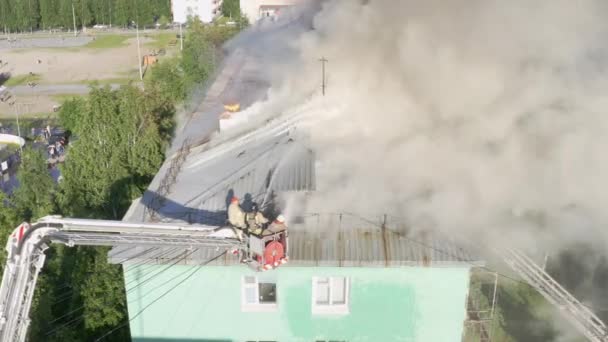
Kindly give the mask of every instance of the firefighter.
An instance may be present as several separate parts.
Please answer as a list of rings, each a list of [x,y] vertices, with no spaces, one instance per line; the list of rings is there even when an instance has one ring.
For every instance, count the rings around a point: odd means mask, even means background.
[[[242,230],[247,228],[245,220],[245,214],[240,206],[238,197],[232,197],[230,205],[228,207],[228,220],[234,229],[235,227],[235,232],[240,241],[242,239]]]
[[[246,214],[246,222],[250,233],[257,235],[261,234],[263,228],[265,224],[269,222],[259,210],[257,203],[253,203],[251,208],[252,210]]]
[[[278,215],[276,219],[268,226],[266,230],[264,230],[263,235],[271,235],[277,233],[278,233],[287,229],[285,217],[281,214],[282,215]]]

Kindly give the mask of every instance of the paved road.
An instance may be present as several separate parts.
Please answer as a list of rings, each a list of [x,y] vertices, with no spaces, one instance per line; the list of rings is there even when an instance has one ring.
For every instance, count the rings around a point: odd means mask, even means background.
[[[90,36],[81,36],[59,35],[52,37],[33,37],[31,38],[13,37],[9,39],[0,39],[0,50],[11,49],[36,48],[47,48],[70,47],[84,46],[94,38]]]
[[[36,32],[33,34],[22,34],[0,35],[0,50],[28,48],[50,48],[73,47],[83,46],[92,41],[93,36],[99,36],[112,34],[131,35],[135,35],[135,29],[114,29],[101,31],[88,29],[90,30],[85,34],[80,33],[78,36],[73,36],[73,33],[67,32],[59,32],[51,34],[46,31],[42,32]],[[177,32],[177,29],[158,30],[154,29],[140,30],[140,34],[152,34],[168,32]]]
[[[74,94],[87,94],[90,90],[90,86],[87,84],[59,84],[55,85],[38,85],[32,88],[32,87],[25,85],[21,85],[17,86],[9,87],[11,93],[17,96],[40,95]],[[118,84],[111,84],[111,89],[116,89],[121,86]]]

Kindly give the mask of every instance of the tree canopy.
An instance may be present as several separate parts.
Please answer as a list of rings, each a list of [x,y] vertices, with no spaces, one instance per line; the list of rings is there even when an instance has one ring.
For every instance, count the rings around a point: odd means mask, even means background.
[[[0,0],[0,29],[15,31],[26,31],[42,29],[56,29],[60,28],[73,29],[73,12],[78,27],[100,24],[119,26],[126,26],[134,21],[141,26],[151,25],[162,17],[171,18],[171,5],[170,0]]]
[[[237,32],[234,28],[202,25],[199,20],[194,20],[185,42],[182,56],[168,58],[153,66],[146,78],[145,91],[131,84],[112,91],[109,87],[93,87],[88,97],[65,100],[59,113],[60,125],[73,133],[65,164],[61,167],[62,181],[55,185],[49,174],[44,156],[39,151],[26,149],[19,172],[20,187],[10,197],[0,192],[0,232],[4,240],[21,221],[32,220],[50,214],[58,214],[69,217],[84,217],[120,220],[133,200],[141,195],[157,172],[164,158],[163,154],[173,134],[175,106],[186,98],[189,91],[196,85],[205,82],[213,71],[221,44]],[[114,331],[108,341],[130,341],[124,280],[121,266],[107,263],[107,247],[81,247],[69,248],[54,244],[48,251],[44,270],[40,275],[33,302],[28,341],[86,341],[95,340],[109,331]]]
[[[241,14],[240,7],[240,1],[238,0],[224,0],[221,7],[222,14],[226,17],[236,18],[240,18]]]
[[[93,88],[86,100],[77,99],[66,102],[59,115],[66,128],[73,131],[77,138],[70,150],[70,159],[62,169],[64,179],[59,188],[59,203],[63,211],[70,215],[82,217],[89,216],[119,219],[123,216],[129,203],[143,191],[162,163],[165,144],[162,127],[166,126],[167,109],[152,97],[133,86],[126,86],[117,91],[107,88]]]
[[[73,133],[69,156],[61,169],[63,178],[55,190],[46,172],[44,159],[36,159],[37,165],[24,158],[22,174],[26,183],[19,187],[12,199],[14,203],[11,207],[14,213],[5,220],[11,220],[14,215],[25,217],[30,211],[33,218],[52,212],[52,203],[56,203],[57,212],[66,216],[121,219],[133,199],[141,195],[162,163],[164,150],[168,141],[172,124],[172,102],[167,103],[152,89],[145,92],[134,86],[129,85],[116,89],[93,87],[87,99],[78,98],[66,101],[59,114],[62,125]],[[92,340],[115,328],[120,327],[112,336],[112,341],[128,341],[130,336],[128,327],[124,284],[120,265],[107,264],[107,247],[84,247],[68,248],[56,246],[50,249],[47,265],[38,285],[34,302],[30,340],[45,341],[73,341]],[[21,209],[21,202],[31,204],[32,208]]]

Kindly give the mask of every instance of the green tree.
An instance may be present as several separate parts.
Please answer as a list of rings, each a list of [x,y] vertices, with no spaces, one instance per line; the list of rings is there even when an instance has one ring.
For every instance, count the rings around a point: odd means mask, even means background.
[[[74,269],[72,276],[73,284],[76,284],[75,290],[82,299],[83,307],[83,325],[91,340],[124,323],[128,317],[126,303],[126,297],[122,273],[120,265],[115,265],[107,263],[107,254],[110,250],[106,247],[77,247]],[[128,340],[128,325],[123,330],[112,335],[112,340]],[[122,335],[122,338],[116,338]]]
[[[12,201],[17,214],[20,218],[27,221],[31,221],[49,214],[53,212],[54,208],[53,196],[55,191],[55,184],[48,170],[45,158],[41,152],[28,147],[24,151],[20,168],[17,177],[19,185],[15,191]]]
[[[203,83],[209,76],[215,65],[215,56],[213,46],[206,38],[205,26],[197,17],[191,21],[189,30],[184,43],[184,49],[182,53],[181,67],[184,74],[184,80],[187,88],[191,88],[194,84]]]
[[[17,176],[19,185],[10,198],[0,191],[0,236],[3,246],[8,237],[19,224],[24,221],[31,221],[44,216],[51,214],[54,209],[53,194],[54,196],[54,183],[47,169],[45,159],[39,151],[30,148],[26,148],[23,153],[22,160]],[[3,249],[0,260],[0,267],[2,269],[6,260],[6,256]]]
[[[47,29],[58,26],[58,18],[57,13],[59,9],[59,2],[56,0],[40,0],[39,4],[40,6],[40,27],[43,29]]]
[[[161,28],[166,28],[170,24],[169,20],[167,16],[163,14],[163,15],[160,16],[158,20],[158,24],[159,24]]]
[[[119,26],[126,26],[132,21],[138,22],[140,26],[151,25],[162,16],[169,18],[171,14],[170,7],[170,0],[0,0],[0,29],[11,32],[53,28],[62,26],[66,29],[73,29],[72,6],[74,6],[76,16],[77,26],[90,26],[97,23],[113,23]]]
[[[121,26],[126,27],[130,22],[132,18],[131,15],[131,7],[130,3],[126,0],[114,0],[114,5],[112,6],[113,22],[114,26]]]
[[[152,68],[149,75],[146,79],[146,89],[152,90],[165,100],[172,103],[177,103],[184,99],[186,95],[186,91],[184,81],[184,76],[179,66],[179,60],[176,58],[171,58],[163,60]]]
[[[0,191],[0,238],[3,246],[7,240],[10,235],[20,222],[17,213],[12,204],[10,200],[5,194],[4,192]],[[3,270],[6,260],[6,252],[3,248],[0,254],[0,275]]]
[[[100,217],[117,219],[121,218],[131,200],[140,194],[157,171],[162,161],[163,140],[159,128],[162,121],[161,110],[152,107],[143,93],[133,86],[126,86],[114,92],[108,88],[94,88],[85,102],[66,103],[66,109],[61,111],[60,118],[67,118],[66,125],[79,137],[70,150],[70,162],[66,163],[63,169],[64,180],[60,187],[61,191],[60,202],[62,208],[71,215]],[[77,118],[73,113],[80,113]]]
[[[68,130],[74,131],[80,129],[79,124],[83,123],[80,111],[87,107],[87,102],[82,98],[78,98],[74,97],[62,103],[61,109],[58,116],[63,127]]]
[[[238,0],[224,0],[221,7],[222,14],[226,17],[236,18],[240,18],[241,14],[240,7],[240,1]]]
[[[135,20],[138,25],[142,28],[151,26],[154,24],[155,20],[154,14],[151,5],[154,1],[146,0],[133,0],[136,1],[135,16]]]
[[[59,186],[57,200],[63,216],[88,217],[111,219],[121,219],[133,199],[141,194],[157,171],[163,159],[162,152],[166,146],[167,136],[165,130],[172,113],[162,99],[150,89],[148,94],[133,86],[125,86],[117,90],[107,88],[93,88],[86,99],[74,99],[65,101],[59,114],[62,125],[73,131],[75,137],[62,170],[63,180]],[[31,333],[31,340],[58,341],[70,341],[93,340],[110,330],[123,324],[127,320],[126,301],[121,266],[107,263],[107,248],[88,247],[66,248],[58,246],[50,249],[46,270],[37,288]],[[127,325],[112,334],[112,341],[129,341],[129,330]],[[62,289],[68,283],[68,290]]]
[[[62,27],[65,29],[73,30],[73,23],[72,8],[73,2],[70,0],[59,0],[58,19],[58,26]]]

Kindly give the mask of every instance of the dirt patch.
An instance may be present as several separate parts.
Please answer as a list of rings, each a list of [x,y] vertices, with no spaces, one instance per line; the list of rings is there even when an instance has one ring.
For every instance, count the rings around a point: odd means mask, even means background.
[[[85,85],[93,81],[99,81],[99,84],[125,84],[132,80],[139,80],[137,44],[135,37],[131,37],[124,41],[125,45],[111,48],[72,47],[62,48],[18,49],[4,50],[1,57],[0,74],[9,74],[16,80],[20,78],[28,79],[35,75],[35,84],[53,86],[60,85],[81,84]],[[48,86],[43,92],[44,87],[33,87],[31,92],[14,94],[18,103],[27,103],[17,110],[21,113],[51,113],[53,106],[60,103],[61,91],[49,91]],[[159,43],[165,44],[165,36],[156,39],[149,37],[141,37],[141,55],[151,54],[154,50],[158,50]],[[16,109],[12,106],[0,102],[0,117],[14,117]],[[167,55],[158,57],[159,59],[166,58],[174,53],[179,49],[175,47],[167,50]],[[10,89],[13,82],[9,79],[7,83]],[[24,84],[29,82],[20,82]]]
[[[17,112],[21,116],[29,118],[45,117],[49,115],[48,113],[53,113],[53,106],[57,105],[61,102],[58,98],[54,98],[50,96],[35,95],[31,96],[19,96],[19,103],[11,106],[7,103],[0,102],[0,118],[15,117]]]
[[[3,53],[2,60],[4,64],[0,72],[9,72],[13,75],[26,75],[33,73],[40,76],[39,84],[80,83],[93,80],[97,80],[123,78],[134,70],[138,69],[138,60],[136,38],[131,38],[126,41],[126,46],[108,49],[73,48],[65,49],[41,49],[31,50],[27,49],[11,50]],[[150,39],[142,38],[142,45],[142,55],[150,53],[152,49],[143,46]]]

